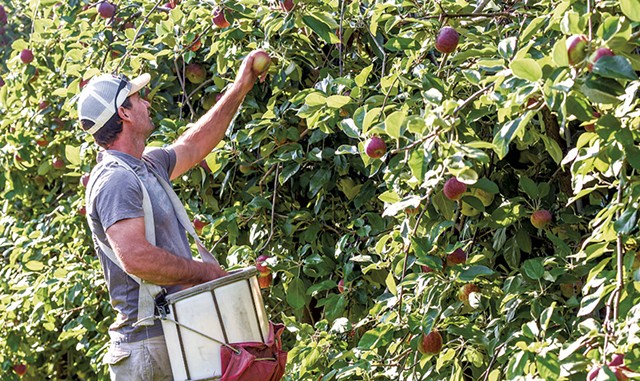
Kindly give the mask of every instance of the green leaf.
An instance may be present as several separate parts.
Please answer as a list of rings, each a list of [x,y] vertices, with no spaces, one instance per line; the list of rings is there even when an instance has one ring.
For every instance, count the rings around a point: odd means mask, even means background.
[[[459,279],[466,282],[471,281],[475,279],[480,276],[486,276],[493,275],[494,271],[486,266],[480,265],[475,265],[461,271],[459,275]]]
[[[32,271],[41,271],[43,268],[44,270],[44,265],[42,262],[36,261],[29,261],[23,265],[28,269]]]
[[[630,61],[626,57],[615,55],[617,56],[605,56],[600,58],[593,66],[592,72],[600,76],[608,78],[617,79],[635,80],[638,79],[638,75],[634,71]]]
[[[455,203],[444,196],[443,192],[439,192],[433,196],[432,201],[437,209],[444,219],[448,220],[452,220],[454,215],[455,207]]]
[[[65,148],[65,156],[68,161],[72,164],[75,165],[80,165],[81,163],[80,153],[80,149],[79,145],[78,147],[70,145],[66,145]]]
[[[541,377],[548,381],[554,381],[559,379],[560,373],[560,363],[556,355],[552,352],[548,352],[543,356],[536,356],[536,361],[537,369]]]
[[[637,209],[630,207],[625,210],[618,219],[614,222],[614,230],[619,234],[626,235],[632,232],[638,227],[637,222]]]
[[[535,182],[529,178],[525,176],[521,176],[519,180],[519,187],[532,199],[537,199],[539,196],[538,188]]]
[[[556,65],[560,67],[564,67],[569,66],[568,55],[566,45],[566,38],[562,38],[555,42],[552,53],[553,60],[556,64]]]
[[[299,309],[305,306],[305,296],[306,290],[303,281],[298,278],[294,278],[289,284],[286,295],[286,299],[288,304],[295,309]]]
[[[338,109],[342,107],[351,102],[351,98],[347,96],[337,95],[332,95],[327,98],[326,101],[327,106],[334,109]]]
[[[328,25],[326,21],[312,15],[306,15],[302,17],[303,22],[308,26],[320,37],[327,43],[332,44],[340,43],[340,40],[334,32],[335,29]]]
[[[544,274],[544,268],[542,263],[542,259],[538,258],[533,259],[529,259],[524,262],[523,267],[524,273],[529,277],[535,280],[542,278]]]
[[[426,174],[429,169],[428,165],[431,159],[430,155],[426,150],[420,149],[415,149],[410,151],[409,161],[408,163],[412,174],[418,181],[423,182]]]
[[[589,98],[592,102],[604,104],[619,104],[621,101],[618,97],[624,93],[624,88],[616,80],[594,76],[589,76],[584,82],[581,88],[582,93]]]
[[[284,167],[282,171],[279,175],[279,182],[281,185],[288,181],[289,179],[299,171],[301,167],[300,164],[294,162],[289,164]]]
[[[523,59],[515,60],[511,62],[509,66],[515,76],[519,78],[528,80],[532,82],[536,82],[542,78],[542,71],[540,66],[535,60],[528,58]]]
[[[319,190],[327,184],[331,177],[331,172],[326,169],[320,169],[315,173],[311,179],[309,187],[310,196],[315,197]]]
[[[531,112],[527,112],[524,116],[508,122],[504,124],[500,130],[496,134],[493,139],[493,144],[495,147],[495,151],[499,159],[503,159],[508,152],[508,146],[514,138],[524,126],[528,123],[531,116]]]
[[[312,93],[311,93],[305,97],[305,104],[311,106],[321,106],[326,104],[327,103],[327,99],[325,96],[318,92],[314,92]]]
[[[390,292],[394,295],[397,295],[397,288],[395,280],[393,274],[393,272],[389,272],[389,273],[385,281],[385,283]]]
[[[406,113],[401,111],[396,111],[389,115],[385,120],[385,130],[387,134],[393,138],[398,139],[401,133],[401,128],[406,117]]]
[[[338,125],[340,128],[348,137],[356,139],[360,137],[360,132],[353,119],[346,119],[341,121]]]
[[[531,238],[528,232],[524,229],[518,229],[516,233],[515,238],[519,248],[523,251],[527,253],[531,253],[532,249],[532,243]]]
[[[636,22],[640,22],[640,0],[620,0],[620,6],[623,14],[632,20]]]
[[[624,149],[627,160],[632,167],[637,170],[640,170],[640,148],[632,144],[626,144],[625,146],[624,144]]]
[[[363,87],[366,83],[369,76],[373,68],[373,65],[370,65],[361,70],[361,71],[355,78],[355,82],[358,87]]]

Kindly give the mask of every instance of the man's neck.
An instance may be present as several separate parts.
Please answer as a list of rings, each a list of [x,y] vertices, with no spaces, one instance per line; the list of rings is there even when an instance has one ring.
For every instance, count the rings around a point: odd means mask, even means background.
[[[114,150],[122,152],[139,159],[141,159],[146,145],[146,138],[142,136],[133,136],[124,132],[129,130],[124,128],[123,131],[119,134],[117,138],[108,148],[110,150]]]

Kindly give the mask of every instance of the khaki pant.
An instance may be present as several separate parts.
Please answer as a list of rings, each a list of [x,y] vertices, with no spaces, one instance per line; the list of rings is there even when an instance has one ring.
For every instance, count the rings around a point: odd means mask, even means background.
[[[110,377],[112,381],[172,381],[173,379],[164,337],[160,336],[131,343],[127,343],[111,342],[109,350],[105,356],[104,362],[109,365],[110,373]]]

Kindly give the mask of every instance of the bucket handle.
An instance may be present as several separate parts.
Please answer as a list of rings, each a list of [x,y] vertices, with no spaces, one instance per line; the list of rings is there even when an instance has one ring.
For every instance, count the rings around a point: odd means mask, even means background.
[[[157,318],[161,320],[166,321],[173,323],[178,326],[188,330],[210,340],[215,342],[228,348],[234,352],[237,355],[241,353],[241,351],[228,344],[208,335],[205,334],[193,328],[165,316],[161,317],[154,316],[156,317],[151,317],[141,320],[151,319],[155,319]],[[140,321],[136,323],[137,325]]]

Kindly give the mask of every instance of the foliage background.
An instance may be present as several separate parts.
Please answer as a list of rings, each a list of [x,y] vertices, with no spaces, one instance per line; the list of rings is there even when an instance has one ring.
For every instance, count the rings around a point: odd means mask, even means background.
[[[152,73],[153,144],[167,144],[204,112],[204,104],[230,84],[244,55],[259,46],[275,58],[265,83],[254,86],[223,142],[205,161],[174,184],[192,216],[209,221],[202,234],[228,266],[249,266],[259,254],[268,253],[275,277],[273,286],[263,294],[272,319],[287,324],[288,380],[577,380],[616,353],[624,353],[627,367],[640,371],[638,221],[640,150],[638,94],[640,1],[636,0],[604,1],[349,1],[299,0],[288,13],[276,1],[182,1],[174,10],[152,2],[119,2],[115,20],[98,18],[95,3],[75,0],[2,1],[9,18],[0,31],[1,166],[0,369],[3,380],[18,379],[12,365],[28,364],[26,379],[108,380],[102,360],[106,347],[106,330],[113,317],[82,209],[85,200],[79,178],[93,166],[97,147],[79,130],[74,101],[82,80],[101,72]],[[569,66],[564,40],[575,33],[590,36],[589,50],[607,45],[617,56],[603,59],[592,70]],[[452,25],[462,34],[459,48],[449,56],[438,53],[433,44],[441,26]],[[437,328],[444,338],[444,349],[436,356],[421,355],[416,349],[422,334]],[[442,185],[452,175],[469,184],[470,190],[460,203],[443,198]],[[375,134],[387,141],[388,153],[378,161],[364,155],[364,140]],[[209,75],[201,86],[184,81],[188,63],[204,64]],[[528,218],[538,208],[552,211],[554,221],[545,229],[535,229]],[[470,257],[464,265],[444,266],[446,255],[461,247]],[[221,30],[212,25],[211,15],[221,5],[233,26]],[[458,300],[457,292],[466,282],[480,286],[467,303]],[[25,47],[33,50],[36,60],[25,66],[17,56]],[[472,195],[479,188],[493,196],[488,206]],[[198,35],[203,45],[196,52],[189,49]],[[345,279],[345,292],[337,292],[338,280]],[[605,369],[599,379],[615,378]],[[586,124],[595,124],[595,132],[585,132]],[[436,271],[421,272],[423,264]]]

